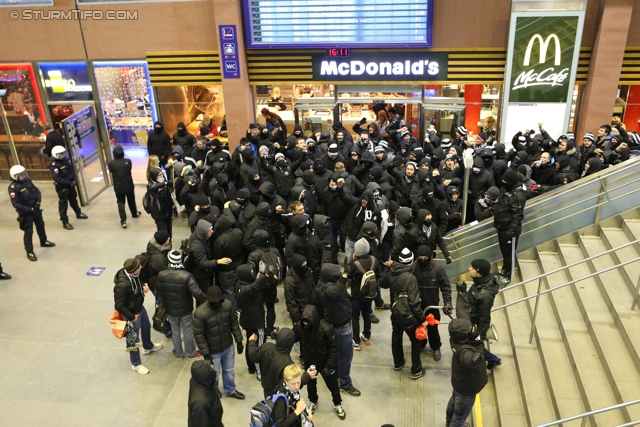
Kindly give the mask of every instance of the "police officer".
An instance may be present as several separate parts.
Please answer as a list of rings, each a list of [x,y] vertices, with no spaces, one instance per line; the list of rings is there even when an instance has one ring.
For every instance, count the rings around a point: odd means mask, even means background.
[[[45,227],[40,206],[41,198],[41,193],[28,176],[24,167],[19,165],[16,165],[10,168],[10,176],[12,180],[8,190],[11,201],[19,216],[18,221],[20,225],[20,229],[24,231],[24,246],[29,260],[37,262],[37,258],[33,250],[32,236],[33,232],[33,224],[35,223],[40,242],[41,247],[52,247],[56,244],[47,240]]]
[[[77,193],[74,186],[77,184],[75,172],[66,154],[65,148],[61,146],[56,146],[51,149],[52,157],[50,164],[50,170],[59,199],[58,205],[60,218],[65,229],[72,231],[73,227],[68,221],[67,210],[69,204],[76,214],[76,218],[81,219],[88,219],[87,215],[81,212],[77,199]]]

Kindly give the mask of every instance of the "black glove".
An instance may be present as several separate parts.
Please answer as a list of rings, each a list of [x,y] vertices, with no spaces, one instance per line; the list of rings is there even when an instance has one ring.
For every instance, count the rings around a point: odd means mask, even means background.
[[[471,359],[473,363],[475,363],[479,361],[481,357],[480,353],[477,353],[477,352],[473,354],[472,359]]]
[[[453,310],[451,303],[446,303],[443,308],[443,313],[448,316],[451,317]]]
[[[73,187],[77,185],[77,181],[75,180],[71,182],[70,187]]]
[[[446,260],[446,264],[450,264],[452,261],[452,260],[450,256],[446,256],[445,258]]]
[[[210,362],[211,363],[213,363],[212,356],[211,354],[208,354],[204,356],[204,360],[206,360]]]
[[[331,375],[336,371],[329,368],[330,367],[325,367],[325,369],[323,369],[321,373],[323,377],[326,377]]]
[[[244,349],[243,343],[242,342],[238,342],[240,343],[237,343],[237,352],[238,354],[242,354]]]
[[[368,121],[367,120],[366,118],[362,118],[359,122],[360,125],[364,124]]]
[[[39,202],[37,202],[34,207],[37,210],[42,210],[41,207],[41,203]]]

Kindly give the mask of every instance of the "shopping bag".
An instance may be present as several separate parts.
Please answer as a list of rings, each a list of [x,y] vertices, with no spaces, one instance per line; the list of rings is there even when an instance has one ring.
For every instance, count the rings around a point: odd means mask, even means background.
[[[116,338],[120,339],[125,336],[127,322],[123,320],[122,316],[117,310],[113,310],[113,311],[110,317],[110,321],[112,332]]]

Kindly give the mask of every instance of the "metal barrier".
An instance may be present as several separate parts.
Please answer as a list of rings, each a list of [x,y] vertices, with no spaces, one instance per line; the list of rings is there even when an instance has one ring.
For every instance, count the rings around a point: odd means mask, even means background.
[[[586,427],[587,417],[595,415],[617,409],[634,405],[640,403],[640,400],[633,400],[635,401],[628,402],[607,407],[577,415],[545,424],[539,425],[536,427],[550,427],[555,426],[571,421],[582,419],[581,427]],[[640,423],[640,421],[637,421],[629,423],[620,426],[618,427],[623,427],[632,426]]]

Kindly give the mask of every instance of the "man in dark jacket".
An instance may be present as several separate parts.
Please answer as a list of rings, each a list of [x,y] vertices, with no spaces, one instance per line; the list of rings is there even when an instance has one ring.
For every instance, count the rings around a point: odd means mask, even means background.
[[[108,164],[108,170],[112,175],[113,187],[116,197],[121,226],[122,228],[126,228],[126,224],[127,216],[125,210],[125,197],[128,204],[132,217],[136,218],[140,217],[141,213],[137,208],[135,197],[134,183],[132,177],[132,163],[130,159],[126,158],[122,146],[116,145],[113,150],[113,159]]]
[[[485,219],[493,217],[494,213],[495,206],[498,200],[500,193],[500,191],[496,186],[491,186],[484,195],[475,202],[474,209],[475,216],[476,220],[481,221]]]
[[[526,196],[515,171],[506,171],[502,178],[503,187],[500,191],[500,195],[497,203],[494,208],[494,227],[497,228],[500,248],[503,258],[502,274],[501,285],[507,285],[513,276],[516,259],[517,242],[522,230],[522,222],[524,218],[524,209],[526,201]]]
[[[407,248],[413,252],[417,250],[419,246],[424,245],[428,246],[433,252],[436,248],[436,245],[439,246],[446,260],[446,264],[450,264],[452,261],[449,254],[448,249],[437,227],[432,222],[432,216],[430,211],[422,209],[418,213],[418,215],[416,223],[405,236],[404,243]]]
[[[394,230],[392,240],[392,247],[390,255],[390,260],[396,260],[402,250],[405,246],[405,237],[414,225],[412,211],[409,207],[401,207],[397,210],[396,215],[397,223]]]
[[[260,201],[268,203],[271,208],[268,217],[270,230],[275,245],[284,257],[285,239],[285,229],[281,219],[286,207],[286,202],[281,196],[276,193],[274,184],[265,181],[259,188],[261,199]]]
[[[317,284],[320,278],[320,270],[323,263],[332,263],[332,245],[331,236],[329,231],[330,227],[330,218],[324,215],[316,214],[314,217],[314,233],[309,240],[306,252],[308,256],[308,264],[313,273],[315,283]]]
[[[483,345],[481,341],[476,340],[478,333],[477,328],[465,319],[455,318],[449,325],[450,342],[453,352],[451,368],[451,380],[453,392],[446,409],[446,427],[463,427],[472,410],[476,397],[488,382],[483,353]]]
[[[193,299],[200,303],[205,302],[206,296],[200,289],[193,275],[185,270],[182,264],[182,254],[175,249],[168,254],[169,268],[160,272],[157,277],[157,288],[167,313],[167,318],[171,326],[172,340],[174,347],[173,354],[178,360],[195,358],[200,356],[197,349],[193,331]],[[184,338],[184,352],[182,343]]]
[[[405,330],[395,319],[392,311],[392,351],[394,362],[394,370],[399,371],[403,369],[405,365],[403,346],[403,334],[408,334],[411,344],[411,356],[412,360],[411,373],[411,379],[418,379],[426,375],[426,369],[423,369],[420,356],[421,352],[421,342],[415,338],[416,327],[420,324],[428,326],[420,306],[420,299],[417,281],[413,273],[414,254],[408,249],[404,247],[397,259],[393,261],[390,269],[383,277],[380,282],[381,288],[390,289],[391,301],[395,304],[398,298],[405,294],[414,317],[415,325]]]
[[[213,247],[213,254],[214,258],[227,258],[232,259],[230,263],[217,266],[216,284],[221,288],[226,299],[230,301],[235,305],[235,296],[237,283],[238,279],[236,273],[236,269],[246,261],[246,255],[242,244],[243,232],[237,228],[233,228],[233,223],[226,216],[222,216],[216,223],[214,230],[215,239]]]
[[[371,253],[371,243],[364,237],[355,242],[354,248],[353,261],[350,268],[348,276],[350,282],[352,306],[353,345],[354,351],[361,351],[362,347],[361,343],[363,340],[366,346],[371,346],[371,336],[372,300],[364,298],[360,291],[363,274],[370,270],[373,270],[378,280],[382,277],[382,271],[379,259],[376,259]],[[359,321],[361,313],[363,320],[363,328],[361,334]]]
[[[231,258],[225,256],[219,259],[213,259],[210,239],[213,235],[212,225],[208,221],[200,220],[197,225],[195,230],[190,237],[188,242],[189,252],[189,256],[193,261],[195,268],[191,272],[194,276],[201,290],[206,294],[209,288],[213,283],[214,271],[220,264],[227,265],[232,262]]]
[[[171,239],[165,231],[157,231],[152,239],[147,243],[146,252],[149,257],[147,263],[147,283],[156,300],[156,305],[162,304],[162,298],[159,296],[157,288],[157,277],[160,272],[168,268],[168,262],[167,255],[171,248]]]
[[[207,292],[207,301],[195,310],[193,323],[195,340],[200,351],[204,358],[214,365],[216,371],[215,390],[218,391],[218,379],[222,373],[225,396],[243,400],[245,395],[236,390],[234,378],[235,359],[233,342],[236,341],[238,354],[242,354],[244,348],[240,329],[236,312],[231,302],[225,299],[220,288],[212,285]]]
[[[491,310],[495,296],[498,292],[499,288],[494,276],[490,271],[490,263],[483,259],[476,259],[471,262],[469,269],[469,273],[473,280],[473,284],[467,293],[470,312],[471,323],[476,326],[480,339],[484,342],[488,330],[491,326]],[[487,369],[491,370],[496,366],[500,366],[503,360],[491,353],[485,347],[484,354],[487,364]]]
[[[162,122],[156,121],[154,124],[154,130],[149,133],[147,145],[148,155],[156,155],[160,160],[161,165],[166,165],[171,149],[171,139],[168,133],[164,129]]]
[[[162,169],[158,168],[150,168],[148,175],[149,182],[147,186],[147,191],[151,199],[151,215],[155,222],[158,231],[165,230],[172,237],[172,224],[174,203],[171,194],[171,188],[165,177]]]
[[[414,274],[416,277],[420,294],[421,307],[424,311],[428,306],[440,306],[440,292],[444,302],[443,313],[451,318],[453,311],[451,292],[451,286],[447,275],[441,264],[434,261],[432,256],[432,252],[429,247],[422,245],[416,250],[417,263],[414,264]],[[427,325],[427,332],[429,344],[434,353],[434,360],[439,361],[441,357],[440,348],[442,345],[437,325]],[[440,320],[440,309],[429,309],[424,312],[426,317],[431,313],[436,320]],[[421,341],[422,348],[426,348],[427,340]]]
[[[69,204],[75,212],[76,218],[81,219],[88,219],[87,215],[81,212],[80,206],[78,205],[77,194],[75,187],[77,183],[77,179],[75,171],[67,156],[65,149],[61,146],[57,146],[52,149],[51,160],[49,165],[50,171],[59,200],[58,207],[60,219],[65,229],[72,230],[73,226],[69,222],[67,211]]]
[[[419,218],[418,214],[421,209],[425,209],[432,213],[432,221],[436,226],[439,232],[440,236],[444,236],[446,232],[448,223],[446,208],[443,202],[434,198],[434,188],[429,185],[422,188],[422,198],[419,200],[414,200],[412,203],[412,210],[414,217]]]
[[[330,227],[330,231],[332,242],[332,263],[338,263],[338,250],[344,250],[346,236],[341,228],[347,211],[347,207],[338,196],[338,187],[337,182],[340,177],[340,173],[334,173],[329,180],[329,186],[324,190],[324,194],[322,198],[323,202],[320,212],[330,218],[331,222]],[[338,235],[340,235],[340,243],[338,243]]]
[[[350,376],[350,372],[353,355],[353,351],[352,308],[351,296],[346,288],[346,273],[343,277],[340,266],[334,264],[326,263],[321,266],[321,277],[317,287],[320,302],[324,308],[324,319],[333,326],[339,342],[338,365],[338,372],[341,391],[353,396],[360,396],[361,392],[354,387]]]
[[[307,264],[307,258],[299,254],[294,254],[286,277],[284,281],[284,288],[287,310],[290,316],[293,326],[300,321],[304,308],[308,305],[315,304],[315,288],[312,274],[310,269]]]
[[[114,278],[114,294],[115,308],[120,314],[124,320],[132,322],[136,331],[141,338],[142,346],[142,351],[136,349],[129,352],[132,369],[142,375],[148,374],[149,370],[141,364],[140,352],[145,355],[160,350],[163,344],[152,344],[150,336],[151,327],[147,312],[144,306],[144,294],[148,292],[149,288],[140,281],[139,276],[142,267],[139,261],[134,258],[129,258],[124,263],[124,267],[117,272]]]
[[[236,273],[238,280],[237,303],[237,308],[240,312],[239,324],[246,331],[247,343],[247,349],[249,345],[249,339],[252,335],[257,334],[258,338],[257,342],[258,348],[264,343],[265,339],[264,329],[265,325],[265,316],[264,307],[261,300],[261,293],[268,279],[264,271],[260,272],[256,275],[256,271],[252,265],[248,264],[242,264],[237,268]],[[260,365],[251,360],[247,351],[245,355],[248,368],[250,374],[256,374],[259,381],[263,380]]]
[[[179,122],[177,126],[177,131],[173,135],[173,145],[182,147],[185,157],[191,157],[191,153],[196,142],[195,136],[188,131],[184,122]]]
[[[357,236],[365,222],[374,222],[379,230],[381,223],[381,215],[374,202],[373,193],[369,190],[364,191],[361,197],[357,198],[348,193],[344,188],[345,181],[341,177],[337,182],[338,188],[338,196],[345,205],[349,207],[342,226],[343,230],[346,235],[345,252],[347,259],[351,262],[354,251],[354,246]]]
[[[215,184],[212,185],[210,194],[211,204],[218,207],[222,211],[226,202],[233,200],[236,200],[237,192],[235,185],[231,182],[226,174],[221,173],[216,176]]]
[[[257,230],[263,230],[267,231],[272,242],[274,242],[269,223],[269,217],[272,210],[269,204],[265,202],[260,202],[256,208],[254,217],[250,221],[245,230],[243,240],[243,245],[246,253],[250,253],[256,250],[257,246],[254,242],[254,235]]]
[[[325,320],[321,320],[317,308],[312,305],[306,305],[303,311],[300,320],[293,328],[296,338],[301,344],[301,350],[306,371],[312,365],[316,366],[317,371],[321,374],[327,387],[331,393],[334,406],[334,410],[342,420],[347,416],[341,404],[338,371],[338,357],[340,345],[338,338],[332,325]],[[313,413],[318,404],[317,381],[313,380],[308,383],[308,395],[309,401],[308,410]]]
[[[48,127],[46,136],[45,145],[43,149],[43,153],[47,155],[45,156],[51,157],[51,152],[54,146],[60,146],[64,147],[65,145],[63,136],[58,130],[54,130],[50,123],[46,125],[47,129]]]
[[[224,427],[222,422],[223,410],[216,388],[214,388],[217,378],[216,372],[213,366],[208,362],[204,360],[197,360],[191,366],[191,375],[189,391],[188,410],[188,427]]]
[[[295,254],[307,254],[308,244],[311,237],[308,227],[309,217],[306,215],[293,215],[290,220],[292,231],[289,236],[285,248],[285,259],[286,265],[292,266],[292,256]]]
[[[473,208],[476,200],[484,195],[485,193],[491,186],[495,186],[495,181],[493,175],[485,169],[484,163],[481,157],[475,157],[472,169],[472,173],[469,180],[469,191],[467,203],[468,207],[467,212],[467,222],[470,222],[474,220],[473,214]]]

